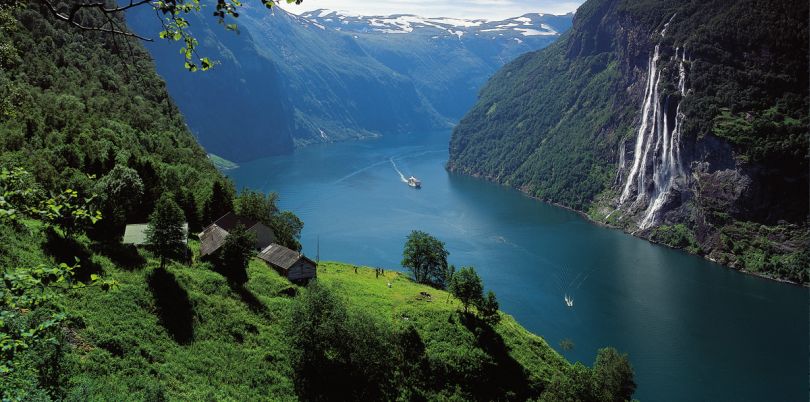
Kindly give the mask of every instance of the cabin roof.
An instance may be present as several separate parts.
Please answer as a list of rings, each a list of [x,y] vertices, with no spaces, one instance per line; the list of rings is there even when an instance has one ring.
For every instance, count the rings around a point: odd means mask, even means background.
[[[226,231],[231,231],[237,226],[241,224],[245,229],[249,229],[259,223],[258,221],[245,217],[237,215],[233,212],[229,212],[215,221],[212,225],[216,225]]]
[[[126,225],[124,235],[122,241],[123,244],[143,245],[148,243],[146,231],[148,226],[145,222],[140,224],[130,224]],[[183,223],[184,237],[184,242],[187,242],[188,228],[188,223]]]
[[[228,232],[214,223],[205,228],[200,237],[200,256],[205,256],[213,253],[221,247],[225,242]]]
[[[225,239],[232,230],[241,224],[246,231],[258,234],[262,232],[262,229],[270,232],[274,240],[275,236],[272,229],[258,221],[237,215],[230,211],[203,229],[203,232],[199,234],[200,240],[200,257],[212,254],[225,244]],[[262,247],[271,241],[264,243],[256,247]],[[261,239],[257,238],[257,242]]]
[[[315,263],[310,259],[298,252],[278,244],[273,243],[261,251],[258,257],[263,260],[273,265],[285,270],[288,270],[300,260],[303,259],[314,265]]]

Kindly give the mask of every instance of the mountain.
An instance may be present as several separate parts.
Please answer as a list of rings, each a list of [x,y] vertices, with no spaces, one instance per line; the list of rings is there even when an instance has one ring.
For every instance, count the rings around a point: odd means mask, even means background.
[[[661,0],[589,0],[578,9],[572,29],[549,48],[520,57],[500,70],[485,86],[476,104],[453,131],[448,169],[485,178],[518,188],[532,196],[586,212],[592,219],[625,229],[639,236],[693,252],[735,268],[801,283],[808,282],[807,224],[808,206],[808,65],[806,51],[808,44],[807,3],[798,1],[734,2],[713,1],[685,3]]]
[[[211,72],[187,75],[177,54],[178,44],[161,41],[147,46],[192,130],[207,150],[231,160],[242,161],[289,151],[294,147],[315,143],[401,134],[419,135],[451,127],[474,102],[476,94],[487,78],[501,66],[524,52],[538,49],[550,43],[569,27],[572,15],[558,16],[534,14],[498,22],[427,18],[404,15],[385,17],[352,17],[324,10],[297,16],[275,7],[272,11],[246,4],[238,20],[239,34],[227,31],[209,18],[190,17],[193,31],[200,39],[200,52],[220,62]],[[133,12],[128,14],[128,22],[137,32],[155,32],[160,24],[153,13]]]
[[[413,15],[369,16],[351,16],[328,10],[319,10],[302,14],[304,18],[328,29],[351,34],[363,50],[392,70],[409,78],[440,114],[456,123],[473,104],[478,91],[492,74],[507,62],[524,53],[545,47],[571,26],[572,15],[529,14],[501,21],[471,20],[444,18],[425,18]]]
[[[120,235],[80,228],[97,207],[102,211],[101,221],[93,219],[92,227],[150,214],[156,197],[177,200],[189,221],[211,201],[233,195],[222,188],[224,180],[191,135],[145,50],[137,40],[75,28],[55,18],[45,4],[33,2],[12,3],[0,7],[0,173],[0,295],[0,400],[337,400],[470,400],[583,399],[628,400],[635,388],[628,359],[609,348],[599,350],[593,368],[568,362],[542,339],[521,327],[511,316],[496,313],[499,322],[460,312],[461,304],[447,292],[411,281],[406,274],[337,263],[321,263],[317,285],[305,287],[293,284],[259,259],[251,258],[239,280],[233,279],[238,267],[200,258],[200,242],[190,235],[185,251],[164,265],[155,248],[120,243]],[[121,28],[125,22],[94,7],[77,11],[83,25],[97,27],[112,21]],[[246,205],[258,193],[243,193],[236,205]],[[413,297],[431,292],[438,302],[427,303]],[[55,0],[54,6],[63,11],[75,3]],[[254,67],[242,59],[239,66],[252,73]],[[213,95],[207,102],[221,102]]]

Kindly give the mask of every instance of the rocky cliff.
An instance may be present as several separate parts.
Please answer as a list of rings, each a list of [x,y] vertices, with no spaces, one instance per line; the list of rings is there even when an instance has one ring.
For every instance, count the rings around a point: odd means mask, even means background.
[[[703,2],[592,0],[579,7],[572,30],[551,47],[522,57],[504,67],[484,88],[477,104],[455,129],[450,146],[449,170],[476,175],[516,187],[530,195],[586,212],[594,220],[617,226],[642,237],[684,249],[737,268],[802,283],[808,282],[807,224],[808,201],[808,123],[807,4],[798,1],[734,2]]]

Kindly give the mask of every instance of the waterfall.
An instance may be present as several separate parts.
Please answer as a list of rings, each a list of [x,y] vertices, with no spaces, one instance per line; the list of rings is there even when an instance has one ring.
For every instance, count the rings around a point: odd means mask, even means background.
[[[620,198],[620,204],[624,204],[630,196],[632,182],[641,176],[638,188],[641,189],[643,182],[643,174],[639,176],[639,169],[642,161],[639,157],[646,141],[647,137],[651,106],[657,98],[657,89],[659,77],[657,66],[659,57],[659,51],[660,45],[656,45],[654,54],[650,59],[648,66],[648,75],[647,82],[642,110],[642,116],[641,123],[636,138],[633,163]],[[646,150],[643,155],[646,155]],[[657,102],[655,104],[657,108]]]
[[[653,55],[649,58],[647,79],[641,112],[641,119],[637,133],[631,168],[626,177],[619,200],[619,206],[625,206],[629,202],[632,209],[644,210],[643,216],[639,224],[639,229],[646,229],[654,225],[662,208],[667,200],[678,179],[684,177],[680,148],[681,130],[684,116],[681,112],[681,99],[687,95],[686,82],[686,49],[676,48],[673,59],[678,65],[678,81],[677,90],[680,97],[676,106],[669,103],[675,100],[659,92],[659,86],[664,72],[658,66],[660,59],[660,43],[655,46]],[[619,175],[624,170],[624,160],[623,155],[620,159]],[[671,105],[676,109],[674,119],[670,116]],[[661,34],[665,32],[668,22]]]

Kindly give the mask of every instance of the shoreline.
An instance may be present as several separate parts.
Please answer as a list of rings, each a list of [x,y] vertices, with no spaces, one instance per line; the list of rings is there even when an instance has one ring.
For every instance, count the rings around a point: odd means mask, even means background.
[[[810,288],[810,283],[806,284],[799,283],[782,278],[775,277],[764,273],[735,268],[718,262],[707,255],[691,253],[684,249],[675,247],[646,238],[635,234],[621,227],[611,225],[607,223],[594,220],[585,212],[551,201],[542,199],[531,195],[524,189],[507,185],[478,174],[470,174],[458,171],[450,167],[449,161],[445,168],[449,172],[455,174],[459,174],[496,184],[503,187],[515,190],[527,198],[570,211],[579,215],[591,224],[602,227],[617,230],[641,240],[644,240],[652,244],[659,245],[691,255],[700,257],[715,264],[719,267],[744,274],[793,286],[805,288]]]

